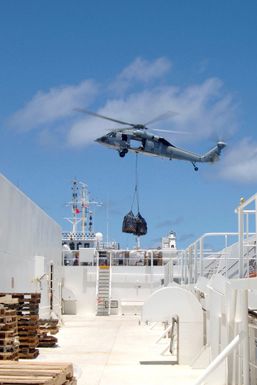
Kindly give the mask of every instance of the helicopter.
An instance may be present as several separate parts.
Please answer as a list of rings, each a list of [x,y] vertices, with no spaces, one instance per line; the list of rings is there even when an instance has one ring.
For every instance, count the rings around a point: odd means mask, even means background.
[[[199,171],[195,163],[213,163],[217,161],[222,151],[227,145],[222,141],[218,141],[214,147],[202,155],[199,155],[175,146],[163,137],[155,135],[148,131],[148,125],[166,117],[167,113],[159,116],[144,124],[136,124],[123,121],[80,108],[76,108],[75,110],[81,112],[103,119],[115,122],[129,127],[113,129],[105,135],[98,138],[95,141],[100,144],[117,150],[121,158],[124,158],[128,152],[140,153],[146,155],[165,158],[172,160],[174,159],[188,161],[193,165],[195,171]],[[152,131],[167,132],[176,134],[185,133],[180,131],[152,129]],[[176,115],[176,113],[170,112],[170,114]]]

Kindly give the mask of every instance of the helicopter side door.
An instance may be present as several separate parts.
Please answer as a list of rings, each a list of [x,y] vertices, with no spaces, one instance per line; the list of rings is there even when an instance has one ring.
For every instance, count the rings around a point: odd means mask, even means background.
[[[150,139],[147,139],[143,141],[143,148],[145,152],[151,153],[155,153],[155,146],[154,141]]]

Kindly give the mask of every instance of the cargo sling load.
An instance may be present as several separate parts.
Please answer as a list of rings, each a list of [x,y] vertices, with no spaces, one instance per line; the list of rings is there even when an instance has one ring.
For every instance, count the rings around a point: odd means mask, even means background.
[[[124,217],[122,227],[122,232],[136,235],[138,237],[147,234],[147,223],[140,213],[139,206],[138,182],[137,171],[137,154],[136,157],[136,180],[134,194],[132,202],[131,210]],[[133,207],[136,200],[137,208],[137,215],[134,215],[133,211]]]

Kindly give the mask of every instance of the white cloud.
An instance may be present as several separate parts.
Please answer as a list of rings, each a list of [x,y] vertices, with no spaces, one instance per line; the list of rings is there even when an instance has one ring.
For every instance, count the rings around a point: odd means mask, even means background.
[[[176,111],[178,115],[154,124],[149,127],[189,131],[192,135],[168,138],[176,144],[183,142],[201,141],[218,135],[228,130],[232,131],[236,128],[235,115],[235,104],[231,95],[225,93],[222,82],[216,78],[210,78],[201,83],[181,87],[170,84],[160,86],[156,82],[151,84],[150,80],[156,80],[165,75],[170,67],[170,62],[164,58],[160,58],[150,63],[142,59],[137,59],[127,67],[111,82],[111,86],[117,85],[117,79],[136,86],[132,92],[127,91],[122,97],[111,91],[110,83],[105,88],[101,85],[102,92],[101,96],[102,108],[97,111],[101,114],[133,123],[144,123],[168,111]],[[16,112],[9,120],[10,125],[18,129],[26,130],[39,128],[46,131],[48,135],[43,135],[43,141],[47,143],[49,139],[48,134],[54,131],[56,136],[62,136],[61,142],[71,146],[84,146],[90,144],[95,139],[105,133],[106,129],[121,127],[117,124],[73,111],[74,107],[88,107],[97,96],[98,86],[92,81],[86,80],[77,85],[71,85],[53,88],[46,92],[39,92],[21,109]]]
[[[242,182],[256,183],[257,179],[257,142],[252,140],[251,138],[244,138],[232,148],[227,150],[222,161],[219,165],[218,176],[224,179],[237,182],[244,183]]]
[[[217,138],[225,132],[231,132],[236,129],[235,114],[235,106],[230,95],[224,94],[222,83],[219,79],[209,79],[201,84],[193,85],[183,88],[171,86],[159,87],[153,87],[149,89],[128,94],[127,98],[109,98],[104,106],[98,113],[133,123],[144,123],[161,114],[171,110],[176,111],[178,115],[154,124],[152,128],[161,128],[185,131],[191,132],[191,135],[175,136],[175,141],[177,144],[183,142],[201,141],[210,138],[214,141],[213,137]],[[89,119],[83,117],[83,121],[77,122],[71,127],[68,138],[69,143],[73,145],[79,145],[88,144],[91,140],[103,134],[107,128],[116,128],[120,126],[97,118]],[[172,137],[174,142],[174,134]]]
[[[25,131],[27,131],[33,128],[37,128],[43,124],[50,124],[60,119],[66,118],[70,116],[74,113],[73,109],[76,107],[85,105],[97,94],[97,85],[93,82],[89,80],[86,80],[77,85],[69,85],[52,88],[47,92],[39,91],[34,96],[23,108],[19,110],[10,118],[8,122],[11,127]]]
[[[136,83],[142,83],[146,84],[152,81],[160,78],[164,76],[170,70],[171,66],[171,62],[165,58],[161,57],[151,62],[141,58],[137,58],[118,75],[115,81],[111,84],[110,88],[118,92],[123,92],[130,87]]]

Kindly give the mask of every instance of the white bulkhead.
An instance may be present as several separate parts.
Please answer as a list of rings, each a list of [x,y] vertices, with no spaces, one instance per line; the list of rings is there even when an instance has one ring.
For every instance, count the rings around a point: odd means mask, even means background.
[[[1,263],[0,276],[0,292],[41,292],[41,317],[47,317],[53,312],[60,313],[61,283],[61,279],[60,275],[62,251],[61,240],[61,230],[60,226],[29,198],[0,173],[0,256]]]

